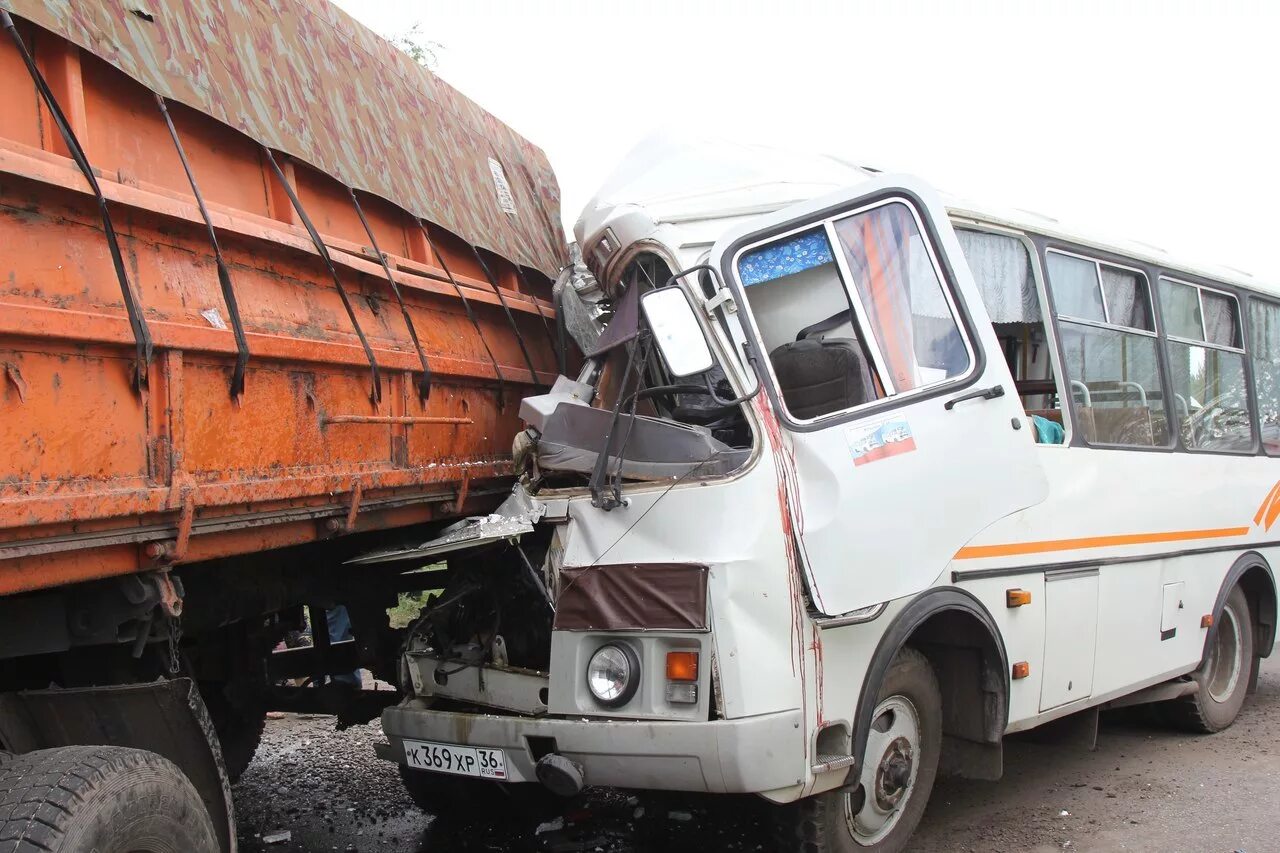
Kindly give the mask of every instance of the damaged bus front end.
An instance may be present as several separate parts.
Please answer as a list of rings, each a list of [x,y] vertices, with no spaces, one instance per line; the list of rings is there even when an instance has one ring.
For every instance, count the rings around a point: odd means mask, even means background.
[[[672,229],[629,204],[596,209],[594,221],[579,225],[580,239],[618,240],[607,264],[587,255],[595,277],[580,267],[562,274],[557,300],[586,361],[574,379],[562,375],[548,393],[522,400],[520,414],[527,427],[513,448],[520,477],[510,497],[493,516],[465,521],[423,547],[360,557],[360,562],[399,560],[446,564],[442,589],[411,627],[403,661],[404,702],[385,711],[383,756],[415,770],[516,783],[540,782],[558,793],[572,794],[585,785],[715,792],[753,792],[786,802],[797,797],[814,779],[814,692],[803,594],[782,520],[776,452],[767,441],[771,414],[744,338],[733,339],[737,306],[715,271],[699,265],[708,247],[681,245]]]

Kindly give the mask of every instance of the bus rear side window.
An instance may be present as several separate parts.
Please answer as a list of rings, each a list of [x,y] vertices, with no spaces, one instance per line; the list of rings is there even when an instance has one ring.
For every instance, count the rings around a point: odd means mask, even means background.
[[[1263,446],[1267,453],[1280,456],[1280,305],[1253,299],[1250,302],[1250,352],[1259,425]]]

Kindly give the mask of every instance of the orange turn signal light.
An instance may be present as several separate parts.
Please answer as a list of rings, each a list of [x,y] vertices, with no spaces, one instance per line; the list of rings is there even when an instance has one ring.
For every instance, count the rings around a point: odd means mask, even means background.
[[[1202,617],[1200,625],[1203,630],[1209,628],[1213,625],[1214,619],[1213,614],[1207,614]]]
[[[1021,589],[1008,589],[1006,592],[1006,604],[1008,608],[1015,608],[1030,604],[1032,599],[1032,595],[1030,591]]]
[[[1017,662],[1012,665],[1012,679],[1016,680],[1028,677],[1030,673],[1030,668],[1029,663],[1025,661]]]
[[[666,654],[666,675],[668,680],[675,681],[698,681],[698,653],[689,651],[673,651]]]

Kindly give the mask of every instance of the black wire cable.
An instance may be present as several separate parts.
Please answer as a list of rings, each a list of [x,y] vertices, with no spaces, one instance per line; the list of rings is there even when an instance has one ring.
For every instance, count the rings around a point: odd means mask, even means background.
[[[516,269],[518,278],[532,302],[541,320],[553,351],[556,355],[559,372],[563,373],[564,358],[560,352],[556,338],[553,334],[547,318],[540,305],[539,301],[534,293],[522,268],[517,264]]]
[[[155,99],[169,131],[207,230],[213,252],[221,290],[228,313],[237,349],[237,357],[230,386],[230,394],[233,399],[240,397],[244,391],[246,370],[250,353],[228,267],[222,254],[214,226],[178,133],[167,106],[166,98],[157,93]]]
[[[498,384],[498,408],[501,412],[504,408],[505,394],[505,382],[500,367],[468,299],[457,281],[443,256],[436,248],[426,225],[422,220],[418,218],[417,223],[424,237],[433,256],[437,259],[462,303],[465,313],[475,329],[491,362]]]
[[[525,342],[523,335],[520,331],[515,319],[496,279],[477,247],[472,246],[472,251],[498,298],[516,338],[523,357],[530,372],[530,381],[536,388],[543,388],[537,377],[536,371]]]
[[[356,211],[370,241],[371,247],[377,256],[399,306],[421,364],[422,372],[417,385],[420,401],[425,401],[430,397],[431,372],[426,355],[422,348],[412,319],[408,311],[397,283],[385,255],[381,251],[373,231],[364,213],[353,188],[348,187],[348,191]]]
[[[286,178],[269,147],[263,145],[263,150],[276,176],[289,198],[302,223],[330,274],[348,316],[351,321],[369,362],[372,373],[371,401],[376,405],[381,403],[381,387],[379,367],[371,347],[360,325],[351,302],[338,276],[336,268],[321,237],[303,207],[296,193]]]
[[[64,113],[17,30],[14,21],[7,11],[0,7],[0,25],[9,32],[40,95],[46,104],[73,160],[84,176],[97,200],[99,212],[115,273],[120,286],[124,304],[135,342],[137,361],[135,365],[135,388],[140,391],[146,388],[148,370],[154,347],[148,325],[139,307],[138,298],[128,277],[117,235],[109,213],[107,202],[84,150],[74,133]]]

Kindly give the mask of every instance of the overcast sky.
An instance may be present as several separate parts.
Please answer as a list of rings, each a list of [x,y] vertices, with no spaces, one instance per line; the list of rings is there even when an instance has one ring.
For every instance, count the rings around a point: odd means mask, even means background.
[[[884,169],[911,172],[952,193],[1025,209],[1160,246],[1180,257],[1234,266],[1280,286],[1276,204],[1280,181],[1276,131],[1280,109],[1280,14],[1259,3],[1108,3],[966,2],[962,3],[738,2],[397,2],[392,0],[338,0],[340,6],[380,33],[396,36],[419,24],[423,40],[439,42],[437,73],[544,149],[560,177],[567,226],[632,145],[657,130],[732,137],[743,141],[833,153]]]

